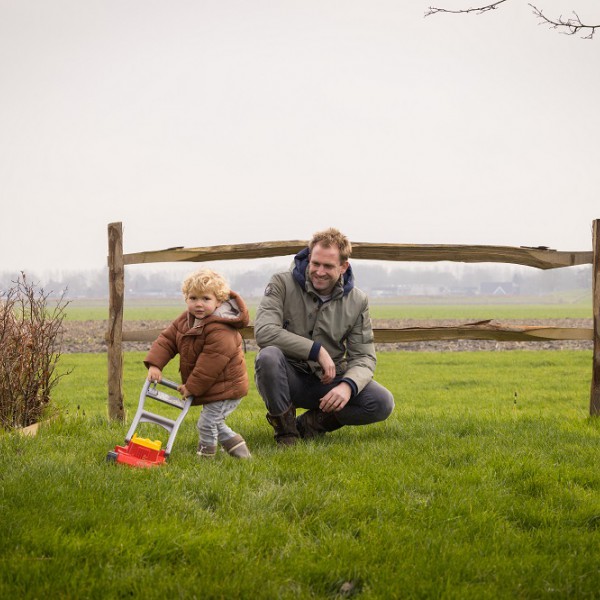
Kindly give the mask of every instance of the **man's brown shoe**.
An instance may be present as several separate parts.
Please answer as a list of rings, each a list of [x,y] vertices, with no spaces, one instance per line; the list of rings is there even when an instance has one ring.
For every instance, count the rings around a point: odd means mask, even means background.
[[[266,419],[273,428],[275,432],[274,437],[278,446],[283,447],[294,445],[298,440],[300,436],[296,424],[296,408],[292,405],[289,409],[280,415],[273,415],[267,412]]]
[[[334,413],[326,413],[318,409],[313,409],[305,412],[296,419],[297,428],[301,438],[306,439],[310,439],[322,437],[327,433],[341,428],[342,424],[336,418]]]

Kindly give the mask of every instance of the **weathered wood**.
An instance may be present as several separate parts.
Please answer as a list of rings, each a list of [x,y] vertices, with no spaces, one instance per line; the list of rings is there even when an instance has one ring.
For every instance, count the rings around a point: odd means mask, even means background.
[[[28,426],[22,428],[18,428],[15,430],[22,435],[31,437],[36,436],[39,432],[41,427],[45,426],[49,423],[54,421],[58,418],[56,416],[52,416],[41,421],[38,421]]]
[[[600,219],[593,222],[593,317],[593,337],[594,341],[590,405],[590,415],[595,416],[600,415]]]
[[[308,241],[287,241],[285,242],[268,242],[192,248],[176,247],[163,250],[134,253],[124,255],[125,264],[136,264],[160,262],[198,262],[222,260],[264,258],[282,256],[294,254],[307,246]]]
[[[374,329],[375,343],[414,342],[423,341],[478,340],[493,340],[501,342],[535,342],[569,340],[590,340],[592,335],[591,329],[579,328],[566,328],[527,326],[511,327],[493,324],[489,322],[477,323],[446,327],[423,327],[392,329]]]
[[[543,269],[551,269],[592,263],[592,252],[580,251],[560,251],[544,248],[474,245],[426,245],[384,244],[353,242],[352,257],[358,259],[425,262],[446,261],[473,263],[487,262],[516,264]],[[179,247],[162,250],[128,254],[124,255],[124,264],[137,264],[159,262],[198,262],[222,260],[260,258],[292,255],[307,246],[307,241],[294,240],[192,248]]]
[[[110,223],[108,227],[108,259],[109,281],[109,309],[107,338],[108,370],[108,411],[110,419],[125,420],[125,415],[123,393],[123,366],[122,343],[124,292],[123,236],[121,223]]]
[[[592,252],[559,251],[547,248],[538,248],[482,245],[416,245],[353,243],[352,257],[376,260],[386,260],[428,262],[447,261],[471,263],[489,262],[518,264],[543,269],[551,269],[592,263]]]
[[[593,330],[585,328],[567,328],[532,326],[512,326],[496,325],[487,320],[475,323],[468,323],[460,326],[442,327],[384,328],[374,328],[375,343],[392,343],[426,341],[468,339],[479,340],[514,341],[535,342],[565,340],[593,340]],[[123,341],[152,342],[160,335],[161,329],[148,329],[146,330],[132,330],[123,332]],[[250,326],[241,330],[243,339],[254,339],[254,328]]]
[[[39,431],[40,426],[41,424],[40,422],[36,422],[36,423],[20,429],[18,430],[22,435],[31,437],[36,436]]]

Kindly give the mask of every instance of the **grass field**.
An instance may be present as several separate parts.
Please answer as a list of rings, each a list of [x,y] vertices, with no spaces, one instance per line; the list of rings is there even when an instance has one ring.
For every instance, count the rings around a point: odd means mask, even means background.
[[[463,299],[450,304],[446,298],[437,303],[413,302],[408,301],[372,302],[370,312],[373,319],[415,319],[424,320],[447,319],[474,320],[483,319],[510,320],[582,318],[592,318],[592,300],[586,301],[561,302],[553,301],[541,302],[537,299],[525,299],[514,298],[490,303],[477,303]],[[134,299],[125,301],[124,314],[125,320],[169,320],[174,318],[184,310],[184,302],[177,299]],[[69,320],[100,320],[108,318],[108,301],[74,300],[67,308],[65,317]],[[251,317],[253,320],[258,299],[250,299],[248,303]]]
[[[62,415],[32,439],[9,433],[0,437],[0,598],[344,598],[597,598],[600,581],[597,553],[600,542],[600,472],[597,467],[600,423],[587,417],[591,360],[589,351],[465,353],[380,353],[377,379],[393,391],[398,407],[385,423],[359,428],[344,428],[322,440],[283,451],[276,450],[255,387],[228,422],[246,437],[254,456],[250,462],[237,462],[222,453],[213,463],[196,460],[195,408],[180,430],[169,464],[159,469],[137,470],[104,462],[107,451],[123,441],[128,424],[106,421],[106,357],[102,355],[64,355],[60,367],[73,369],[55,391]],[[141,352],[125,354],[125,401],[131,418],[144,377]]]

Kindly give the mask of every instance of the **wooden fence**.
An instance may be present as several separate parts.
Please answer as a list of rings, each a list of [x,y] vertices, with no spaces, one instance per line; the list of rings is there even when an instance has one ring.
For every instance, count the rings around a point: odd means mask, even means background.
[[[352,259],[432,262],[437,261],[449,261],[470,263],[485,262],[509,263],[544,269],[552,269],[587,264],[593,264],[593,329],[528,326],[510,327],[493,325],[490,321],[466,324],[456,327],[430,327],[374,329],[375,343],[385,343],[458,339],[537,342],[552,340],[594,340],[590,405],[590,415],[600,416],[600,219],[593,223],[593,242],[591,251],[565,252],[542,247],[518,247],[475,245],[422,245],[380,244],[352,242]],[[108,224],[109,312],[107,337],[108,353],[108,410],[110,419],[125,419],[122,390],[123,364],[122,342],[127,341],[154,341],[161,330],[123,331],[124,285],[124,265],[160,262],[198,262],[222,260],[259,258],[292,255],[307,246],[308,241],[287,241],[191,248],[177,247],[163,250],[123,254],[123,237],[122,222]],[[241,332],[245,339],[252,339],[255,333],[250,325]]]

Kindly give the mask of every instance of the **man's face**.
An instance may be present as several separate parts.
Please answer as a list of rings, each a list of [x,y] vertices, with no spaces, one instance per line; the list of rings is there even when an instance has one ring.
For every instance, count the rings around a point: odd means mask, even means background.
[[[349,265],[348,261],[341,263],[339,249],[333,246],[329,247],[325,247],[317,243],[313,248],[309,258],[309,266],[308,273],[310,281],[317,292],[321,295],[327,295],[331,293],[340,277],[345,273]]]

